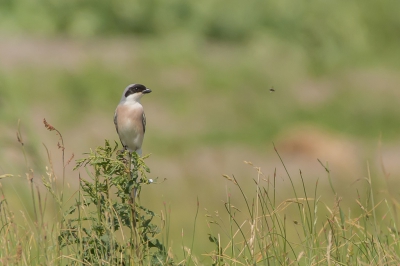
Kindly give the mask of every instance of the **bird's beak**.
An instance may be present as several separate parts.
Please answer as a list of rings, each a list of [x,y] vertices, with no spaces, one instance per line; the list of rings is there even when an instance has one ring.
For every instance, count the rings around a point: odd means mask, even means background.
[[[141,92],[144,94],[151,93],[152,91],[148,88],[147,88],[143,91]]]

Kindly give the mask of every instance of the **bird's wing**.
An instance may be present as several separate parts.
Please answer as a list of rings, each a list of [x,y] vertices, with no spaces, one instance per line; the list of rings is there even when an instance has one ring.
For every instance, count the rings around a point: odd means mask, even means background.
[[[118,128],[117,115],[117,108],[114,115],[114,121],[115,127],[121,143],[123,147],[123,149],[126,149],[126,147],[121,138],[119,134]]]
[[[146,117],[144,112],[143,111],[142,121],[143,129],[143,133],[145,133],[146,123]]]
[[[118,130],[117,115],[117,109],[115,110],[114,119],[114,124],[117,132],[118,134]]]

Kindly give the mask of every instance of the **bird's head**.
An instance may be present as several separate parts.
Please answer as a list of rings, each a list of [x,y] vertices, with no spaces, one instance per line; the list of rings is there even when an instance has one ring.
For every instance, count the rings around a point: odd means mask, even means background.
[[[128,85],[125,89],[122,96],[121,101],[135,102],[139,102],[142,96],[145,94],[152,92],[150,89],[145,86],[141,84],[130,84],[132,85]]]

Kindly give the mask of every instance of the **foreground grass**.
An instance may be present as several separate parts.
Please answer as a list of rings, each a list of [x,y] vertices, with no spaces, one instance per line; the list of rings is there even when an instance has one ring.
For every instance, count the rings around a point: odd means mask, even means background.
[[[198,217],[199,204],[194,218],[193,238],[191,243],[182,243],[181,250],[174,250],[169,246],[172,241],[168,233],[172,225],[166,209],[159,214],[145,208],[130,192],[134,186],[140,191],[141,187],[153,183],[146,178],[147,168],[142,160],[134,156],[135,168],[132,178],[123,156],[117,152],[117,146],[112,146],[106,142],[105,146],[90,152],[84,159],[78,160],[77,166],[88,166],[89,179],[80,178],[80,188],[71,199],[66,199],[64,195],[68,188],[64,186],[65,175],[55,173],[51,156],[47,173],[38,183],[32,172],[28,170],[27,177],[31,190],[33,214],[23,213],[24,220],[15,219],[16,210],[12,209],[2,190],[3,197],[0,206],[0,243],[4,248],[0,250],[1,262],[6,265],[179,265],[391,265],[400,264],[400,246],[397,219],[398,204],[389,195],[383,200],[375,201],[371,175],[364,179],[367,190],[355,193],[359,211],[354,213],[343,208],[340,196],[331,184],[334,200],[332,206],[322,201],[317,182],[310,193],[300,172],[301,186],[297,188],[291,175],[287,171],[287,176],[292,186],[292,196],[278,201],[277,176],[268,177],[263,175],[260,168],[255,166],[254,189],[251,194],[245,193],[243,187],[234,176],[224,176],[233,186],[224,205],[226,215],[216,212],[210,212],[206,215],[210,231],[208,238],[215,248],[202,255],[195,251],[195,244],[199,236],[195,235]],[[57,132],[60,138],[58,145],[61,152],[64,167],[73,159],[64,159],[64,146],[62,136],[53,126],[44,123],[49,130]],[[330,171],[327,165],[322,164],[330,182]],[[46,218],[46,213],[54,211],[56,215],[51,219]],[[239,193],[241,197],[232,198],[231,193]],[[23,144],[22,136],[18,132],[18,140]],[[48,192],[40,189],[43,184]],[[3,174],[2,178],[12,177]]]

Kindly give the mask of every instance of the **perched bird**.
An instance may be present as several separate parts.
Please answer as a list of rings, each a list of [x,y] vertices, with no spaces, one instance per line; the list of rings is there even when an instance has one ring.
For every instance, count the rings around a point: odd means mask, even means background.
[[[130,152],[136,152],[140,157],[142,153],[142,149],[141,149],[145,131],[146,123],[146,119],[143,107],[140,102],[143,95],[151,92],[150,89],[141,84],[131,84],[126,87],[123,93],[114,115],[114,123],[121,142],[124,149]]]

